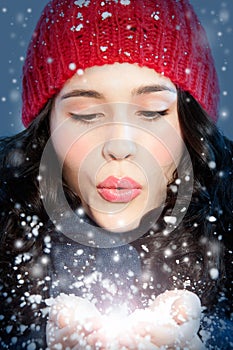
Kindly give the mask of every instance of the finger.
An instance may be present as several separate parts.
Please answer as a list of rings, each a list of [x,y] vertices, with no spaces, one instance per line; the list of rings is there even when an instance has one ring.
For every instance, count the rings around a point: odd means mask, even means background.
[[[87,343],[87,336],[93,332],[94,331],[93,323],[96,327],[96,322],[86,322],[88,323],[82,325],[78,324],[70,324],[70,321],[65,327],[62,320],[61,324],[62,323],[63,327],[61,328],[60,329],[58,325],[51,322],[50,323],[47,328],[47,334],[48,343],[52,343],[57,344],[61,343],[71,347],[75,346],[77,344],[81,345],[85,347]],[[58,322],[60,322],[62,315],[58,318]]]
[[[151,342],[160,347],[163,346],[169,346],[175,344],[182,344],[186,342],[191,340],[197,333],[199,329],[200,325],[200,321],[197,319],[193,319],[186,322],[181,325],[168,324],[159,326],[157,326],[157,329],[150,333],[151,338]]]
[[[81,313],[79,309],[77,310],[76,305],[73,305],[73,307],[67,307],[67,304],[54,304],[51,308],[49,316],[49,321],[55,324],[59,328],[63,328],[67,326],[73,327],[77,328],[77,330],[85,332],[87,334],[102,327],[102,319],[98,311],[94,313]]]
[[[187,321],[191,319],[199,319],[201,315],[201,305],[200,300],[197,296],[196,294],[190,292],[186,292],[174,301],[171,307],[171,313],[173,318],[176,322],[178,324],[182,324]]]
[[[149,309],[139,309],[129,316],[129,323],[133,331],[137,334],[143,337],[155,333],[159,332],[162,323],[160,318],[160,314],[156,312]]]
[[[91,346],[87,344],[88,345],[84,345],[76,344],[75,346],[70,349],[73,350],[94,350]]]
[[[157,325],[153,323],[154,322],[147,320],[149,321],[140,321],[134,324],[132,327],[134,329],[135,333],[136,334],[142,337],[150,336],[153,333],[155,333],[159,331],[159,326],[155,326]]]
[[[63,310],[60,311],[61,315],[60,314],[57,318],[57,322],[49,321],[47,325],[46,330],[47,343],[51,345],[54,344],[63,344],[67,346],[72,347],[76,345],[77,344],[82,344],[86,345],[86,337],[88,333],[89,335],[90,330],[90,326],[88,326],[88,330],[87,331],[87,326],[85,327],[81,326],[78,324],[71,324],[68,320],[67,325],[64,325],[64,320],[61,321],[63,315],[62,314]],[[61,326],[61,323],[63,327],[60,327],[59,326],[59,321]]]
[[[76,348],[80,350],[82,349],[87,350],[88,346],[85,334],[73,333],[69,333],[70,331],[70,326],[66,328],[60,329],[55,332],[55,336],[52,340],[52,341],[48,342],[49,348],[49,349],[53,350],[62,349],[71,349]]]
[[[156,297],[156,299],[150,304],[149,309],[152,310],[156,309],[165,303],[167,304],[171,304],[172,303],[178,298],[184,295],[187,291],[185,290],[167,290]]]
[[[56,323],[60,329],[64,327],[69,326],[72,328],[74,328],[80,332],[84,332],[86,335],[93,332],[94,331],[99,329],[102,325],[102,321],[100,317],[94,317],[86,315],[86,316],[83,315],[79,317],[79,315],[73,315],[70,311],[65,308],[60,311],[57,316],[56,321]]]
[[[67,326],[70,326],[73,320],[73,316],[70,310],[65,307],[59,311],[58,312],[56,316],[55,321],[56,325],[60,328],[63,328]]]
[[[147,335],[146,336],[142,336],[134,334],[135,335],[127,336],[122,335],[120,339],[119,340],[120,349],[134,350],[137,349],[144,350],[142,349],[149,350],[155,350],[159,349],[156,345],[151,342],[151,337]]]
[[[87,343],[95,349],[105,349],[107,345],[107,342],[106,335],[104,335],[102,330],[91,333],[87,337]]]
[[[76,333],[71,332],[71,330],[69,326],[65,327],[61,329],[51,324],[47,326],[46,336],[47,342],[49,349],[53,350],[57,349],[59,344],[62,349],[66,344],[66,347],[71,347],[77,344],[78,343],[81,336]]]
[[[148,310],[142,310],[138,313],[136,320],[134,319],[132,323],[134,332],[142,337],[150,337],[150,341],[157,346],[169,346],[181,342],[192,339],[197,332],[199,328],[200,323],[199,319],[192,319],[183,323],[180,327],[175,321],[170,318],[169,317],[166,323],[164,317],[161,316],[162,322],[155,318],[153,320],[153,312],[148,313]],[[141,318],[138,317],[141,314]]]
[[[130,331],[122,333],[118,335],[119,345],[121,350],[124,349],[130,350],[137,349],[137,339],[139,336],[132,332],[128,332]]]
[[[158,296],[154,302],[150,305],[149,309],[155,313],[155,317],[159,314],[159,320],[161,323],[163,318],[165,324],[169,319],[169,314],[174,322],[175,321],[179,325],[180,325],[192,318],[200,318],[201,312],[201,305],[200,300],[197,295],[189,291],[183,290],[175,290],[173,291],[167,291]]]
[[[120,350],[124,345],[121,346],[120,343],[120,337],[119,333],[118,333],[117,337],[115,333],[110,335],[111,334],[106,333],[104,329],[102,329],[98,331],[90,334],[91,335],[87,336],[87,343],[93,347],[93,349],[97,350],[118,349]],[[137,349],[131,347],[128,349]]]
[[[87,300],[73,295],[67,295],[62,293],[57,297],[54,300],[50,313],[51,313],[50,318],[51,320],[56,321],[56,316],[59,311],[63,310],[63,309],[68,311],[70,319],[74,321],[75,321],[77,317],[78,319],[81,317],[86,319],[88,314],[88,318],[96,317],[97,318],[101,316],[100,312],[97,309],[94,304]]]
[[[136,334],[137,334],[141,337],[147,338],[152,343],[156,346],[160,346],[173,344],[175,342],[178,331],[178,326],[173,320],[173,323],[168,323],[171,321],[164,322],[164,315],[161,323],[156,313],[151,311],[147,310],[138,310],[135,314],[131,316],[132,318],[132,328]]]

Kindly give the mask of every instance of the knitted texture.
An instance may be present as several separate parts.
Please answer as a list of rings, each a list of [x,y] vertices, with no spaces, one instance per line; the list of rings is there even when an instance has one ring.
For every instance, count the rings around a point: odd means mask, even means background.
[[[41,110],[49,99],[56,95],[61,89],[66,81],[74,75],[78,69],[84,69],[92,66],[126,62],[151,68],[171,79],[174,84],[186,91],[190,92],[212,118],[216,122],[219,93],[219,86],[212,56],[205,32],[191,6],[186,0],[67,0],[51,0],[45,8],[38,23],[29,46],[23,70],[23,97],[22,118],[24,125],[28,126]]]

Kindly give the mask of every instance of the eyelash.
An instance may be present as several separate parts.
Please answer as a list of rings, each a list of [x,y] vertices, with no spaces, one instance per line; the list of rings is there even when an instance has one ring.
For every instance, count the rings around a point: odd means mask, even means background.
[[[79,122],[89,124],[99,120],[102,117],[104,117],[104,114],[98,113],[89,114],[85,115],[79,114],[70,113],[71,118],[74,120],[81,121]],[[151,121],[158,119],[160,117],[164,116],[168,114],[168,109],[161,111],[140,111],[136,113],[138,116],[142,116],[144,120]]]
[[[104,116],[103,114],[99,113],[88,114],[86,115],[70,113],[71,118],[74,120],[81,121],[79,122],[89,124],[94,122],[98,120],[99,120],[99,118]]]
[[[152,121],[157,119],[168,114],[168,109],[161,111],[141,111],[137,112],[137,115],[142,116],[144,120]]]

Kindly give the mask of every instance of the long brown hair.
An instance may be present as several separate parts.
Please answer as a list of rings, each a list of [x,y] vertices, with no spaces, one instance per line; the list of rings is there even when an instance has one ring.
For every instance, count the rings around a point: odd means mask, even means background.
[[[147,252],[143,251],[142,265],[150,288],[142,292],[143,302],[169,288],[187,288],[197,293],[206,307],[211,307],[214,298],[223,292],[230,299],[231,292],[232,268],[225,262],[232,258],[230,251],[232,229],[233,195],[232,161],[233,151],[232,143],[222,135],[200,106],[188,93],[178,90],[178,112],[183,138],[191,158],[194,175],[194,188],[191,202],[181,223],[166,236],[163,231],[164,217],[172,208],[176,199],[169,183],[166,207],[161,217],[152,230],[136,241],[132,243],[141,254],[143,245],[148,247]],[[41,314],[40,309],[44,304],[44,300],[49,294],[49,281],[47,267],[40,264],[41,257],[50,253],[46,251],[45,237],[54,232],[55,228],[44,208],[40,195],[38,178],[41,155],[50,136],[49,119],[52,101],[49,101],[46,107],[27,129],[12,137],[2,139],[0,143],[0,219],[1,239],[0,244],[1,294],[4,317],[1,321],[3,330],[8,325],[14,325],[12,333],[17,334],[20,324],[41,324]],[[57,158],[54,152],[53,163],[49,169],[47,199],[53,202],[57,202],[57,188],[59,179],[56,175]],[[25,293],[42,295],[41,301],[34,310],[25,298]],[[69,201],[74,209],[80,201],[64,182],[64,190]],[[4,331],[1,335],[2,339],[9,339],[9,335]],[[210,272],[218,270],[218,279]],[[171,251],[171,256],[166,254],[167,249]],[[36,228],[32,234],[32,227]],[[142,278],[139,284],[144,282]]]

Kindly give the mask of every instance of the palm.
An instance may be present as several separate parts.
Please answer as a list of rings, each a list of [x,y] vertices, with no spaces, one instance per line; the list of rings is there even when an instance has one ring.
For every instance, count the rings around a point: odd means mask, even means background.
[[[202,344],[196,333],[199,327],[201,306],[198,297],[193,293],[185,291],[167,291],[159,296],[147,309],[139,309],[130,315],[125,317],[114,315],[101,315],[94,305],[88,301],[78,297],[63,295],[55,299],[55,302],[51,309],[50,316],[47,328],[47,341],[50,349],[56,349],[58,343],[70,348],[74,350],[79,349],[99,349],[103,350],[112,349],[142,349],[149,350],[157,349],[162,346],[177,347],[181,346],[190,349],[197,350],[202,349]]]

